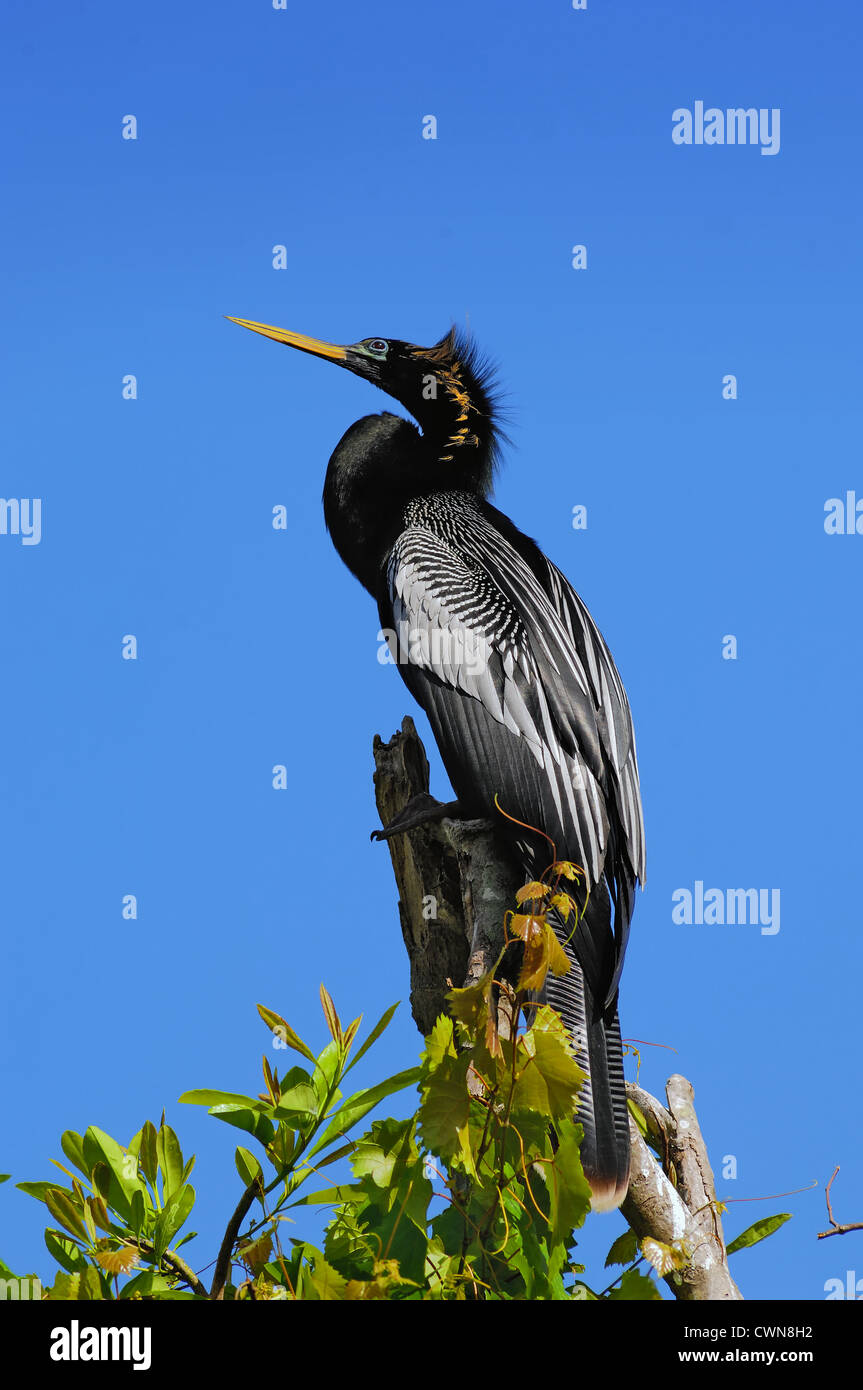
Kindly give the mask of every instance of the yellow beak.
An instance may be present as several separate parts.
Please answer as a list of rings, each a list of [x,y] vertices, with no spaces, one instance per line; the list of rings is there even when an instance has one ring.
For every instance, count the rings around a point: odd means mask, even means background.
[[[347,349],[342,346],[330,344],[307,336],[272,326],[230,316],[226,316],[230,321],[276,341],[336,362],[344,362],[347,358]]]

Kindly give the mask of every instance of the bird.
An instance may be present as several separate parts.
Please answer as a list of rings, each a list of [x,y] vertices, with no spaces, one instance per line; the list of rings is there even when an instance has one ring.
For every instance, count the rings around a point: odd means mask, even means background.
[[[381,839],[411,828],[435,812],[497,821],[515,868],[533,882],[549,863],[549,838],[559,859],[579,865],[587,877],[588,899],[575,931],[554,911],[549,918],[569,960],[569,972],[546,980],[543,999],[560,1013],[584,1073],[576,1117],[583,1126],[581,1157],[595,1212],[619,1207],[629,1185],[630,1149],[618,996],[637,883],[645,883],[645,834],[633,724],[627,695],[605,640],[572,585],[535,543],[489,501],[504,442],[494,374],[469,335],[454,326],[430,348],[379,336],[342,346],[246,319],[230,319],[251,331],[349,370],[387,393],[411,418],[387,411],[362,417],[348,428],[329,459],[323,490],[325,524],[340,558],[377,603],[382,630],[395,635],[398,670],[429,721],[456,799],[444,804],[422,797],[380,832]]]

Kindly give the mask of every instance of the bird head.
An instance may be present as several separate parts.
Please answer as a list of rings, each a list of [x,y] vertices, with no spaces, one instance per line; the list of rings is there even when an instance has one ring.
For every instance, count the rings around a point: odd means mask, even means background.
[[[271,339],[332,362],[369,381],[403,405],[416,420],[441,463],[455,465],[487,488],[497,458],[499,433],[495,425],[496,406],[490,369],[481,362],[471,342],[454,328],[432,347],[421,347],[401,340],[371,337],[350,345],[336,345],[283,329],[238,318],[229,320]]]

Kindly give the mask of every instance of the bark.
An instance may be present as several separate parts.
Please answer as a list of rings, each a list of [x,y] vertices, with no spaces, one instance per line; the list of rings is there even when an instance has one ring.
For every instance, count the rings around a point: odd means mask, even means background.
[[[393,837],[388,844],[399,895],[399,917],[411,968],[411,1010],[418,1028],[424,1037],[446,1007],[445,997],[450,989],[478,979],[492,965],[500,949],[505,911],[512,909],[521,880],[501,861],[492,824],[484,820],[461,821],[445,818]],[[374,742],[376,800],[383,826],[389,823],[416,794],[429,791],[429,764],[411,717],[405,716],[401,730],[386,744],[376,735]]]
[[[445,1007],[449,989],[472,982],[491,967],[501,948],[505,913],[515,907],[515,894],[523,880],[503,861],[491,821],[461,821],[443,817],[394,836],[388,843],[399,896],[399,915],[411,972],[411,1006],[414,1019],[424,1037]],[[668,1245],[684,1241],[690,1256],[684,1269],[664,1276],[676,1299],[693,1301],[743,1298],[729,1273],[710,1162],[695,1112],[692,1085],[677,1074],[667,1081],[667,1106],[629,1083],[626,1091],[645,1117],[650,1142],[662,1159],[654,1156],[631,1117],[632,1177],[622,1212],[640,1239],[649,1236]],[[401,730],[386,744],[376,735],[374,743],[376,801],[383,826],[389,823],[416,794],[429,792],[429,764],[411,717],[405,716]]]
[[[623,1214],[640,1239],[649,1236],[668,1244],[683,1241],[690,1255],[684,1268],[664,1276],[675,1297],[682,1301],[742,1300],[742,1296],[730,1274],[716,1200],[713,1173],[695,1111],[693,1087],[683,1076],[675,1074],[666,1082],[667,1110],[657,1099],[628,1082],[627,1095],[646,1117],[649,1142],[659,1150],[661,1161],[654,1156],[630,1115],[632,1154],[630,1188],[622,1207]]]

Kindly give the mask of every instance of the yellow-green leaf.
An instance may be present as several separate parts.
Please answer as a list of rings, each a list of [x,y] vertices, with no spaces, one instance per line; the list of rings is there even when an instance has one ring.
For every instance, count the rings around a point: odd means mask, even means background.
[[[60,1224],[73,1235],[86,1242],[88,1237],[88,1233],[81,1213],[72,1199],[59,1189],[50,1189],[45,1192],[44,1200],[50,1212]]]
[[[118,1250],[104,1250],[97,1253],[95,1257],[98,1264],[106,1273],[113,1277],[122,1274],[129,1274],[138,1262],[140,1257],[138,1250],[128,1245],[122,1245]]]
[[[317,1059],[314,1054],[280,1015],[258,1004],[257,1006],[260,1017],[284,1046],[289,1046],[314,1063]]]
[[[260,1177],[262,1171],[261,1166],[256,1157],[249,1151],[242,1146],[238,1146],[235,1155],[235,1164],[238,1172],[246,1188],[254,1181]]]
[[[549,926],[548,966],[554,975],[559,977],[567,973],[570,969],[570,961],[553,930]]]
[[[548,1006],[542,1006],[536,1013],[533,1025],[523,1037],[519,1050],[520,1057],[513,1097],[513,1108],[527,1110],[556,1119],[571,1118],[575,1107],[579,1090],[585,1079],[585,1073],[574,1060],[569,1037],[559,1015]]]
[[[432,1153],[451,1159],[458,1156],[469,1173],[473,1173],[474,1167],[469,1138],[470,1096],[467,1083],[467,1074],[470,1063],[470,1055],[464,1054],[460,1057],[445,1057],[423,1086],[423,1099],[419,1113],[423,1142]]]
[[[566,922],[572,914],[577,914],[577,905],[572,897],[568,894],[564,892],[558,892],[553,895],[551,899],[551,906],[557,909],[561,914]]]
[[[614,1265],[629,1265],[635,1260],[638,1252],[638,1238],[635,1231],[629,1229],[615,1240],[605,1261],[605,1268]]]
[[[584,872],[582,868],[568,861],[558,861],[552,867],[552,872],[558,877],[564,877],[573,881],[580,881],[584,876]]]
[[[652,1237],[647,1237],[641,1241],[641,1250],[643,1255],[658,1273],[663,1276],[671,1272],[675,1265],[674,1255],[669,1245]]]
[[[320,997],[326,1021],[332,1037],[341,1047],[343,1043],[343,1030],[333,1001],[325,986],[321,982],[320,989]]]
[[[265,1232],[250,1244],[240,1248],[237,1253],[238,1257],[248,1264],[255,1276],[263,1269],[270,1257],[272,1249],[272,1239],[269,1232]]]
[[[727,1248],[728,1255],[758,1243],[770,1235],[791,1218],[791,1213],[784,1213],[761,1219],[740,1234]]]
[[[551,891],[549,885],[543,883],[539,881],[533,881],[518,890],[516,894],[516,901],[519,906],[529,901],[538,901],[547,897]]]
[[[512,913],[509,919],[509,929],[512,935],[519,939],[526,941],[537,933],[545,924],[545,917],[541,914],[518,914]]]

